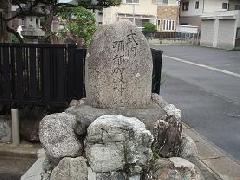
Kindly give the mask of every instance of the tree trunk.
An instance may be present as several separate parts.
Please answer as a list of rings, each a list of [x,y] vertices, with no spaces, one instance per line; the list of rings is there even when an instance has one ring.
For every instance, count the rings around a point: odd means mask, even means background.
[[[7,28],[7,26],[10,26],[11,28],[11,22],[7,22],[3,20],[6,19],[10,17],[11,17],[11,4],[10,0],[0,0],[0,12],[2,12],[2,15],[0,20],[1,24],[0,31],[0,42],[9,42],[10,40],[10,33],[8,33]]]
[[[52,37],[51,39],[52,34],[51,27],[54,14],[54,8],[50,7],[49,10],[50,8],[50,12],[45,18],[45,22],[43,26],[45,33],[45,42],[47,43],[51,43],[51,41]]]

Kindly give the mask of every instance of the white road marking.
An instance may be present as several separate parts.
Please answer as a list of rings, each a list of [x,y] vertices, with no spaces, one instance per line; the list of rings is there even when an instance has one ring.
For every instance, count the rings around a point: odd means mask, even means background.
[[[232,72],[227,70],[215,68],[207,65],[196,63],[194,63],[190,61],[185,60],[180,58],[168,56],[167,55],[163,55],[163,57],[169,58],[175,61],[176,61],[188,64],[197,66],[202,67],[206,69],[207,69],[223,73],[229,75],[240,78],[240,74]]]

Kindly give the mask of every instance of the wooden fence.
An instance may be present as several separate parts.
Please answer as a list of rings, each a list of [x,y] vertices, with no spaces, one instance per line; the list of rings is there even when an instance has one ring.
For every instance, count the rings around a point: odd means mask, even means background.
[[[72,98],[80,98],[84,96],[83,73],[83,69],[86,50],[80,50],[75,54],[76,46],[72,45],[56,45],[34,44],[0,44],[0,104],[61,104],[67,102]],[[76,77],[78,77],[78,82],[76,82]],[[76,58],[76,54],[79,56]]]
[[[37,105],[65,105],[71,101],[71,99],[78,99],[85,97],[84,78],[84,66],[86,53],[86,49],[77,49],[75,45],[62,45],[40,44],[0,44],[0,105],[22,106],[26,104]],[[162,57],[162,52],[157,50],[152,50],[154,67],[153,82],[153,92],[159,93],[160,89]]]

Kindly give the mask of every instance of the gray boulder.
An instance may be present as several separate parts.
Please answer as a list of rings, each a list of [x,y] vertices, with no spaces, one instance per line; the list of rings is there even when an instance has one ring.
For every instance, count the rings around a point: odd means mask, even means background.
[[[59,163],[57,167],[54,168],[51,174],[50,180],[88,180],[88,169],[86,161],[87,161],[85,158],[80,156],[81,157],[74,158],[66,157],[62,159]]]
[[[53,159],[59,160],[64,157],[68,156],[69,157],[75,157],[81,154],[82,149],[82,145],[81,144],[78,140],[74,132],[74,128],[76,125],[76,121],[75,116],[69,114],[63,113],[58,113],[56,114],[48,115],[44,117],[40,123],[39,132],[39,137],[42,144],[48,156]]]
[[[145,167],[152,157],[151,145],[153,140],[153,138],[150,131],[146,130],[144,123],[135,118],[131,118],[120,115],[105,115],[98,118],[89,126],[87,135],[86,140],[86,155],[91,168],[94,172],[99,173],[125,170],[129,172],[129,174],[139,174],[142,172],[142,168]]]
[[[96,176],[96,180],[127,180],[127,175],[125,173],[121,172],[111,172],[107,173],[97,173]]]
[[[200,173],[195,165],[187,160],[177,157],[173,157],[168,159],[163,159],[161,158],[156,161],[153,167],[153,179],[158,180],[200,180],[201,178]]]
[[[166,105],[163,109],[166,111],[166,112],[168,116],[173,116],[178,120],[180,121],[181,119],[181,110],[176,108],[175,105],[171,104]]]
[[[183,134],[182,141],[181,150],[180,157],[184,158],[185,159],[191,160],[197,157],[198,155],[198,150],[196,145],[193,139],[185,134]]]

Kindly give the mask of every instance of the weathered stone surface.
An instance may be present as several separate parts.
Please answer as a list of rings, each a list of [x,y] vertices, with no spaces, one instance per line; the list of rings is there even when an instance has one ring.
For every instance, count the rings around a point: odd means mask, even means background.
[[[97,173],[95,178],[93,179],[87,179],[90,180],[140,180],[140,175],[135,175],[128,177],[126,173],[122,172],[111,172],[107,173]]]
[[[173,158],[165,159],[158,159],[154,165],[153,174],[153,179],[158,180],[200,180],[201,178],[200,174],[194,164],[184,159],[177,157],[171,157]]]
[[[11,121],[9,116],[1,115],[0,116],[0,142],[10,142],[11,140]]]
[[[121,172],[111,172],[107,173],[97,173],[96,178],[96,180],[127,180],[127,175],[125,173]]]
[[[193,139],[185,134],[183,134],[182,139],[181,150],[180,157],[185,158],[183,159],[187,159],[189,160],[198,156],[198,152],[197,147]]]
[[[169,104],[159,95],[155,93],[154,94],[153,92],[151,97],[153,102],[154,102],[160,106],[162,108],[163,108]]]
[[[94,144],[90,145],[88,143],[87,146],[86,152],[90,165],[94,172],[107,172],[121,170],[123,169],[125,164],[124,161],[124,148],[123,144],[114,142],[107,144]],[[98,135],[101,136],[101,134]]]
[[[78,142],[77,138],[74,132],[74,128],[76,125],[76,121],[75,116],[69,114],[63,113],[59,113],[50,115],[44,117],[40,124],[39,134],[40,140],[45,150],[47,155],[51,158],[55,159],[59,159],[64,157],[67,156],[74,157],[78,155],[79,155],[82,150],[82,146],[80,142]]]
[[[85,98],[81,98],[83,99],[77,100],[74,99],[70,102],[69,107],[75,106],[76,107],[77,107],[85,103]]]
[[[126,108],[112,109],[105,109],[95,108],[85,104],[82,104],[78,106],[73,106],[67,109],[66,110],[65,112],[72,114],[76,116],[77,124],[75,129],[75,133],[79,135],[85,135],[88,127],[91,123],[99,117],[103,115],[111,115],[120,114],[129,117],[135,117],[137,118],[145,124],[147,129],[153,132],[153,128],[156,121],[163,118],[166,114],[166,113],[160,106],[153,102],[147,107],[149,108],[130,109]]]
[[[155,153],[156,153],[162,157],[168,157],[179,156],[179,155],[181,151],[182,135],[181,137],[182,131],[182,123],[175,118],[175,116],[171,115],[170,116],[166,116],[166,119],[157,121],[154,128],[154,137],[153,148]]]
[[[151,52],[147,41],[141,31],[129,21],[123,20],[110,25],[103,26],[94,34],[93,39],[87,54],[85,75],[87,104],[100,108],[116,108],[120,107],[137,108],[144,108],[149,104],[151,97],[152,67],[153,68]]]
[[[166,112],[168,116],[174,116],[177,120],[181,120],[181,110],[176,108],[173,104],[168,104],[168,105],[164,107],[164,109]]]
[[[130,173],[141,173],[142,169],[151,158],[152,157],[151,146],[153,138],[150,131],[146,130],[144,123],[135,118],[131,118],[120,115],[105,115],[98,118],[89,126],[88,130],[88,134],[86,140],[86,155],[89,163],[94,172],[98,173],[116,171],[122,170],[127,168]],[[136,172],[137,169],[140,172]],[[135,172],[130,172],[133,170]]]
[[[66,157],[61,160],[58,165],[58,166],[53,169],[50,180],[88,180],[88,168],[86,162],[87,160],[83,157],[79,156],[81,157],[74,158]]]

